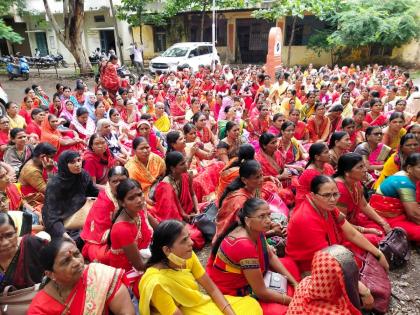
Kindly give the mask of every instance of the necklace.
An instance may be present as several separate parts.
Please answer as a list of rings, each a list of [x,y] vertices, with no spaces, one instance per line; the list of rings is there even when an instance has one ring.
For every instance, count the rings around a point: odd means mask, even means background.
[[[124,213],[135,223],[138,228],[139,226],[139,224],[140,220],[139,222],[138,217],[136,218],[137,217],[133,217],[125,210],[127,209],[123,209]]]

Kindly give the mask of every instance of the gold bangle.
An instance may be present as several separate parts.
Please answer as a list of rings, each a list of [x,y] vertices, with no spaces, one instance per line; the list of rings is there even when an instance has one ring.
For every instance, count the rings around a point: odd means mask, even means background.
[[[227,307],[230,306],[230,303],[228,303],[223,307],[222,312],[224,312]]]

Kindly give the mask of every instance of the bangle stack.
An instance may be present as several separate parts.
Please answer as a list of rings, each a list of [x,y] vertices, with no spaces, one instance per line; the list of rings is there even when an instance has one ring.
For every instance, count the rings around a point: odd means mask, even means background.
[[[222,312],[224,312],[227,307],[230,306],[230,303],[228,303],[223,307]]]
[[[375,254],[375,258],[379,261],[381,259],[382,253],[380,250],[376,256]]]

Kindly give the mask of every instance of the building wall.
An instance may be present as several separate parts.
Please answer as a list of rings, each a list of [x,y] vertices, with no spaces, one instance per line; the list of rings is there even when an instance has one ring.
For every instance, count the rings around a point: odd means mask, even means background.
[[[414,40],[409,43],[399,48],[395,48],[393,49],[392,58],[397,58],[406,63],[414,64],[413,65],[414,67],[419,68],[420,68],[420,41],[418,40]]]
[[[143,49],[143,54],[145,59],[150,59],[154,57],[155,56],[154,47],[153,27],[149,25],[143,25],[142,27]],[[134,41],[137,43],[140,43],[140,27],[133,27],[132,29]]]

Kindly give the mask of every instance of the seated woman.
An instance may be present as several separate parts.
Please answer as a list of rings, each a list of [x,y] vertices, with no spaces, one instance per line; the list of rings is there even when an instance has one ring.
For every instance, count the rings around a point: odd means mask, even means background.
[[[402,227],[407,233],[408,239],[416,242],[416,246],[420,244],[420,208],[416,198],[416,186],[420,180],[420,153],[412,153],[405,159],[403,170],[398,172],[387,178],[381,183],[376,192],[371,198],[370,203],[381,216],[384,217],[391,227]]]
[[[339,158],[344,154],[349,151],[349,149],[351,146],[351,142],[350,137],[348,133],[344,131],[336,131],[332,133],[329,143],[329,149],[330,163],[335,169],[337,165]]]
[[[232,124],[233,123],[238,125],[239,134],[242,134],[242,131],[244,127],[244,123],[241,119],[238,124],[238,122],[236,122],[236,110],[234,106],[227,105],[224,109],[224,111],[226,114],[226,119],[218,121],[218,137],[221,141],[222,140],[229,136],[228,135],[229,130],[228,126]]]
[[[334,175],[340,195],[338,200],[337,207],[346,217],[349,222],[373,244],[377,246],[380,240],[382,240],[385,234],[390,232],[391,228],[387,222],[369,205],[364,196],[363,189],[361,182],[366,177],[366,166],[361,155],[354,153],[347,153],[340,157],[337,167],[337,171]]]
[[[359,131],[355,129],[355,121],[351,118],[347,118],[343,119],[341,127],[342,131],[347,132],[350,138],[351,144],[350,148],[348,150],[352,152],[353,152],[356,146],[360,143],[364,141],[364,135],[362,131]]]
[[[164,148],[161,143],[160,139],[156,136],[155,132],[151,129],[151,127],[150,123],[146,120],[140,120],[137,125],[137,132],[136,137],[144,137],[147,141],[149,144],[151,151],[152,152],[163,158],[166,152]]]
[[[141,315],[149,315],[157,312],[163,315],[181,314],[188,315],[205,315],[212,314],[219,315],[249,314],[262,315],[262,311],[257,301],[250,297],[240,297],[224,296],[206,273],[192,249],[194,244],[189,235],[189,229],[181,221],[169,220],[159,224],[154,233],[151,248],[152,255],[148,262],[149,267],[142,277],[139,287],[140,295],[139,307]],[[199,291],[199,283],[210,296]]]
[[[238,154],[239,146],[243,143],[240,134],[240,128],[238,124],[234,122],[228,121],[225,128],[226,132],[226,137],[221,140],[220,141],[217,146],[217,154],[218,158],[226,164],[233,158],[235,158]]]
[[[3,238],[0,248],[0,264],[2,267],[0,271],[0,276],[2,280],[0,284],[0,292],[4,291],[5,287],[10,285],[17,289],[22,289],[27,288],[41,282],[44,275],[44,269],[41,261],[40,250],[45,243],[45,241],[35,236],[29,234],[19,237],[15,223],[9,214],[5,212],[0,212],[0,233]]]
[[[281,133],[281,128],[282,124],[286,121],[286,118],[284,114],[282,113],[277,113],[275,114],[274,115],[271,124],[267,132],[272,134],[278,137]]]
[[[159,156],[151,151],[150,146],[145,138],[142,137],[138,137],[133,140],[133,147],[134,155],[128,161],[125,166],[127,168],[130,177],[140,183],[146,201],[148,205],[153,206],[155,202],[149,198],[149,192],[151,187],[157,180],[165,175],[166,168],[164,160]]]
[[[296,125],[290,121],[286,121],[281,127],[281,136],[279,140],[279,150],[281,154],[284,159],[285,167],[294,174],[296,175],[302,171],[308,157],[306,151],[303,147],[301,143],[294,137],[296,129]]]
[[[406,129],[403,128],[405,122],[403,113],[396,112],[391,115],[389,119],[389,123],[387,127],[383,129],[383,135],[382,143],[390,147],[394,153],[398,149],[398,145],[401,139],[406,133]]]
[[[83,153],[83,168],[90,176],[93,183],[99,186],[102,186],[106,184],[108,179],[107,176],[109,170],[117,161],[113,157],[110,151],[107,146],[105,139],[101,136],[96,133],[89,138],[87,150]]]
[[[334,174],[334,168],[328,163],[330,162],[329,149],[325,143],[315,143],[310,146],[309,151],[309,159],[304,170],[298,179],[298,184],[296,188],[296,193],[295,204],[298,205],[304,201],[306,197],[305,196],[310,193],[310,185],[312,180],[315,176],[323,174],[329,176]]]
[[[117,200],[120,204],[120,208],[113,219],[110,234],[110,244],[109,265],[113,267],[123,269],[128,275],[134,269],[136,274],[145,270],[144,259],[150,256],[142,256],[142,251],[147,251],[152,239],[153,230],[151,224],[156,226],[157,222],[152,217],[149,221],[145,200],[140,186],[137,181],[130,179],[126,179],[117,186]],[[139,277],[135,277],[134,279],[130,279],[130,286],[137,290]]]
[[[387,117],[389,118],[392,113],[397,112],[399,112],[403,114],[405,119],[405,122],[404,126],[406,126],[410,124],[413,118],[413,115],[405,110],[407,105],[407,101],[404,99],[400,99],[395,102],[395,110],[387,113]]]
[[[383,106],[381,100],[378,98],[374,98],[369,101],[370,112],[366,115],[365,120],[370,126],[377,126],[382,127],[386,125],[387,125],[387,119],[386,115],[382,114]]]
[[[248,126],[247,124],[247,129],[249,132],[249,140],[251,143],[254,142],[257,144],[260,136],[269,129],[270,125],[270,113],[269,106],[265,104],[263,104],[258,107],[259,115],[250,119]]]
[[[327,116],[330,120],[331,124],[331,128],[330,133],[336,131],[340,129],[343,118],[342,115],[344,109],[342,105],[340,104],[336,104],[338,105],[333,105],[329,110],[327,114]]]
[[[63,134],[58,130],[59,122],[58,118],[56,116],[49,114],[44,120],[41,127],[42,131],[41,136],[41,142],[47,142],[54,146],[57,150],[56,159],[60,156],[63,151],[68,150],[78,150],[84,146],[84,140],[73,134],[70,135],[68,132],[63,132]]]
[[[171,128],[171,124],[170,119],[168,115],[165,111],[165,107],[164,103],[158,101],[155,105],[155,113],[156,119],[154,123],[154,125],[160,132],[165,133],[169,132]]]
[[[52,145],[46,142],[41,142],[34,149],[31,160],[27,161],[25,165],[22,168],[18,180],[21,186],[22,195],[26,202],[35,208],[43,205],[44,201],[48,177],[49,177],[54,169],[54,161],[53,159],[57,151]]]
[[[41,250],[42,264],[49,281],[45,286],[33,299],[28,311],[27,315],[42,315],[70,314],[79,315],[92,313],[95,314],[109,314],[109,311],[116,315],[134,315],[135,311],[128,290],[122,282],[123,275],[123,271],[112,267],[96,263],[85,265],[83,257],[73,242],[66,238],[59,238],[53,240]]]
[[[386,161],[378,179],[377,180],[374,185],[374,189],[378,189],[381,183],[388,177],[392,175],[401,170],[404,164],[407,157],[412,153],[418,152],[419,147],[419,143],[415,135],[408,133],[401,138],[398,150],[389,157]]]
[[[196,131],[197,135],[200,140],[204,145],[204,147],[211,150],[215,148],[217,144],[217,140],[215,135],[212,132],[206,125],[207,119],[203,112],[198,112],[193,115],[192,120],[192,121],[196,128]]]
[[[82,252],[83,256],[90,261],[99,262],[105,264],[109,264],[109,253],[108,238],[112,223],[111,222],[115,216],[115,214],[119,208],[118,202],[116,198],[116,191],[117,185],[129,177],[127,169],[121,166],[115,166],[110,169],[108,173],[108,181],[104,190],[100,190],[98,197],[93,204],[91,209],[87,217],[80,235],[85,243]]]
[[[359,272],[352,253],[344,247],[339,245],[333,245],[315,253],[312,263],[312,275],[303,279],[296,288],[295,293],[288,309],[288,315],[323,314],[327,312],[331,314],[361,315],[361,302],[365,305],[369,306],[372,302],[373,298],[369,290],[362,283],[358,281],[359,276]]]
[[[294,136],[297,140],[301,141],[302,144],[306,144],[308,142],[309,138],[309,134],[306,123],[302,121],[299,120],[301,113],[298,109],[292,109],[289,115],[289,121],[293,122],[295,125],[295,131]]]
[[[17,176],[18,176],[21,168],[27,161],[31,159],[33,148],[31,144],[27,144],[27,135],[24,129],[18,128],[13,128],[10,132],[10,140],[9,145],[4,154],[3,158],[4,162],[10,165],[14,170]]]
[[[192,148],[195,152],[192,163],[191,163],[190,167],[200,172],[207,165],[213,163],[210,161],[214,158],[215,150],[210,146],[205,146],[201,141],[199,137],[197,137],[197,129],[195,125],[191,123],[186,123],[183,127],[183,131],[185,139],[186,145],[185,151],[187,155],[190,155],[190,151]]]
[[[97,126],[96,130],[99,135],[105,139],[108,148],[112,155],[116,160],[122,164],[126,164],[129,154],[125,147],[119,140],[118,136],[116,132],[112,130],[111,125],[111,121],[107,119],[101,119],[97,122]]]
[[[252,293],[259,301],[265,315],[274,314],[286,314],[287,306],[290,302],[293,290],[292,286],[296,286],[300,277],[296,266],[294,269],[296,278],[288,271],[272,250],[268,248],[265,233],[271,229],[270,208],[266,202],[257,198],[252,198],[247,200],[237,214],[240,222],[235,222],[222,234],[215,241],[207,267],[208,274],[218,287],[222,293],[237,296],[248,296]],[[269,270],[282,274],[290,284],[286,292],[282,293],[266,287],[263,277]]]
[[[362,108],[355,108],[354,111],[353,119],[354,121],[354,128],[355,132],[359,132],[363,137],[363,134],[366,130],[369,125],[365,120],[366,113],[364,109]]]
[[[183,154],[177,151],[172,151],[167,154],[165,159],[166,169],[166,174],[162,181],[157,184],[154,197],[155,203],[154,207],[149,212],[160,222],[164,220],[171,219],[183,220],[187,223],[191,222],[192,218],[198,213],[198,203],[192,185],[192,175],[187,172],[187,163]],[[200,231],[195,227],[188,224],[192,238],[194,242],[194,247],[199,249],[204,246],[204,240]]]
[[[73,103],[71,100],[67,100],[64,105],[62,110],[59,116],[57,117],[65,119],[69,124],[73,122],[74,119],[75,121],[76,111]]]
[[[89,139],[91,135],[95,133],[96,126],[94,121],[89,115],[89,114],[88,110],[84,107],[79,107],[76,111],[75,119],[73,119],[70,125],[70,129],[74,130],[78,134],[79,138],[85,141]]]
[[[0,160],[3,160],[4,152],[7,150],[9,141],[10,141],[9,136],[10,130],[9,119],[6,117],[8,116],[4,116],[0,118]]]
[[[369,126],[365,132],[366,142],[361,143],[355,148],[354,152],[362,155],[364,161],[367,167],[369,174],[376,180],[378,177],[384,166],[385,161],[387,160],[391,152],[391,148],[382,143],[382,138],[383,134],[381,128],[377,126]]]
[[[70,235],[74,239],[79,239],[79,232],[84,223],[93,201],[87,197],[96,197],[99,191],[88,174],[82,168],[82,160],[80,156],[77,152],[69,150],[62,153],[58,161],[58,173],[48,181],[45,196],[45,203],[42,210],[42,216],[46,231],[52,238],[57,237],[61,237],[66,234]]]
[[[325,116],[325,105],[319,102],[315,103],[315,115],[308,119],[307,127],[309,134],[309,138],[310,142],[324,141],[325,142],[328,138],[330,133],[331,125],[329,118]]]
[[[311,193],[307,195],[305,199],[294,212],[289,222],[287,231],[286,252],[286,256],[290,257],[298,264],[301,274],[308,274],[311,270],[311,263],[315,253],[319,250],[335,244],[343,245],[350,248],[353,252],[363,250],[369,252],[378,259],[379,263],[388,271],[389,267],[387,261],[382,252],[373,245],[345,219],[345,215],[341,213],[336,207],[340,194],[336,182],[330,176],[320,175],[314,178],[311,182]]]

